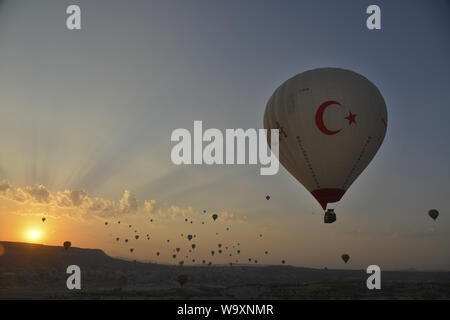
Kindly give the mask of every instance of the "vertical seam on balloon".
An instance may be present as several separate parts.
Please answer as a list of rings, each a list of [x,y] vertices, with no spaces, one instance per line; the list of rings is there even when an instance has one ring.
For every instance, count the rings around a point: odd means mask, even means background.
[[[346,187],[350,179],[360,162],[366,152],[368,146],[372,139],[371,135],[370,137],[369,135],[358,157],[347,176],[345,180],[343,186],[342,184],[342,189],[346,190]]]
[[[296,136],[297,143],[300,148],[303,155],[303,157],[306,163],[311,175],[313,178],[316,184],[316,188],[319,189],[321,188],[316,175],[309,160],[309,157],[304,147],[303,146],[300,136]]]
[[[279,160],[283,159],[284,164],[283,165],[287,170],[293,174],[297,172],[294,164],[292,161],[293,157],[290,153],[288,148],[281,148],[281,140],[279,140],[280,147],[279,150]],[[284,105],[284,94],[285,86],[280,86],[282,87],[278,88],[274,94],[274,105]],[[280,119],[279,115],[280,111],[279,109],[272,106],[273,111],[275,116],[271,124],[271,128],[276,128],[275,123]],[[285,109],[281,110],[286,113]],[[280,104],[279,100],[283,100]]]

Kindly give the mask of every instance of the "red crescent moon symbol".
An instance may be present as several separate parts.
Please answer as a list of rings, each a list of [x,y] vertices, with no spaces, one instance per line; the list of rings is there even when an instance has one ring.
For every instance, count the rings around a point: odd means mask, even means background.
[[[340,102],[334,101],[327,101],[322,104],[321,104],[316,113],[316,117],[315,118],[318,129],[323,133],[327,135],[332,135],[336,134],[342,130],[343,129],[335,130],[337,131],[332,131],[327,128],[326,127],[323,121],[323,114],[327,107],[334,104],[341,106]]]

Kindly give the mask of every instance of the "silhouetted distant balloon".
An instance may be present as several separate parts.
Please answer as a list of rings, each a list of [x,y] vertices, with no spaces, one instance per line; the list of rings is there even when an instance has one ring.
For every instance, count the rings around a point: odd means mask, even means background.
[[[203,213],[206,213],[206,210],[203,210]]]
[[[156,255],[159,256],[160,254],[160,252],[157,252]]]
[[[253,262],[256,264],[259,262],[256,260]]]
[[[136,235],[135,238],[137,241],[139,239],[139,235]]]
[[[118,236],[116,239],[116,241],[119,241],[120,240]]]
[[[180,248],[176,248],[176,251],[179,252],[180,250]]]
[[[249,263],[252,259],[250,258],[248,258]]]
[[[266,200],[270,200],[270,196],[268,194],[266,197]]]
[[[195,262],[195,259],[192,259],[192,262]]]
[[[179,275],[177,278],[177,280],[181,287],[183,287],[185,283],[186,283],[188,279],[187,275]]]
[[[171,240],[167,240],[168,244],[170,241]]]
[[[237,250],[237,253],[240,254],[240,250]]]
[[[133,225],[129,225],[129,228],[133,227],[131,226]]]
[[[195,249],[196,245],[197,244],[192,244],[192,249]]]
[[[150,219],[150,222],[153,222],[153,219]]]
[[[219,243],[218,246],[220,249],[222,246],[222,244]]]
[[[181,267],[184,263],[184,261],[180,261],[179,264]]]
[[[214,221],[218,218],[218,215],[217,214],[213,214],[212,217]]]
[[[285,264],[285,260],[280,261],[283,263],[281,264]]]
[[[203,220],[202,223],[203,224],[204,224]]]
[[[221,248],[220,250],[219,248],[218,253],[221,254],[222,252]]]
[[[174,254],[172,256],[174,260],[176,258],[176,254]]]
[[[108,222],[105,222],[105,225],[108,225]]]
[[[190,221],[191,225],[193,222],[194,221]]]
[[[134,249],[132,248],[130,248],[130,252],[133,253],[134,251]]]
[[[344,254],[342,255],[342,259],[346,264],[348,262],[350,258],[348,254]]]
[[[185,218],[185,222],[188,222],[188,220],[189,219]]]
[[[229,231],[229,228],[227,226],[226,230]]]
[[[71,247],[71,242],[69,241],[65,241],[63,244],[63,245],[66,251],[67,250]]]
[[[192,240],[193,236],[192,235],[188,235],[187,237],[189,241]]]
[[[268,253],[268,251],[265,251],[266,256]]]
[[[260,234],[259,237],[262,237],[262,234]]]
[[[190,249],[187,251],[192,252],[192,250]]]
[[[128,239],[125,239],[126,244],[128,241]]]
[[[212,253],[210,254],[214,256],[214,252],[215,253],[213,249],[211,252]]]
[[[432,209],[428,211],[428,215],[434,220],[436,220],[439,215],[439,214],[438,210],[434,209]]]
[[[230,262],[229,265],[232,266],[232,262]]]
[[[45,222],[46,220],[46,218],[44,216],[42,219],[42,222]]]
[[[118,221],[118,224],[120,224],[120,221]]]
[[[202,263],[205,264],[207,262],[204,260],[202,260]]]

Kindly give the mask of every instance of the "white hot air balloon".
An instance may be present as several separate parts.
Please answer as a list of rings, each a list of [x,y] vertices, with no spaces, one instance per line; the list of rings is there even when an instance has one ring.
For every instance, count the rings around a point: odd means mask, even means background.
[[[384,100],[376,86],[363,76],[351,71],[337,68],[322,68],[303,72],[284,82],[273,94],[267,104],[264,117],[264,129],[279,129],[279,158],[284,167],[311,193],[325,210],[328,203],[338,202],[350,186],[372,160],[382,143],[387,129],[387,112]],[[270,147],[270,138],[268,134],[268,142]]]

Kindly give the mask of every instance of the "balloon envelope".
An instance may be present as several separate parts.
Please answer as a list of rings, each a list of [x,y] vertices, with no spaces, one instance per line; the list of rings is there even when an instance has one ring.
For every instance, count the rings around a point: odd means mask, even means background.
[[[71,246],[71,242],[69,241],[65,241],[63,244],[63,245],[66,250],[70,248]]]
[[[346,264],[348,262],[350,258],[348,254],[344,254],[342,255],[342,259]]]
[[[428,215],[434,220],[436,220],[439,215],[439,214],[438,210],[434,209],[432,209],[428,211]]]
[[[316,199],[325,210],[327,204],[339,201],[350,186],[367,166],[375,155],[383,141],[387,126],[387,109],[383,98],[376,86],[363,76],[351,71],[337,68],[322,68],[303,72],[284,82],[273,94],[267,104],[264,117],[264,129],[279,129],[279,159],[282,164]],[[268,143],[271,148],[270,134],[268,134]]]

